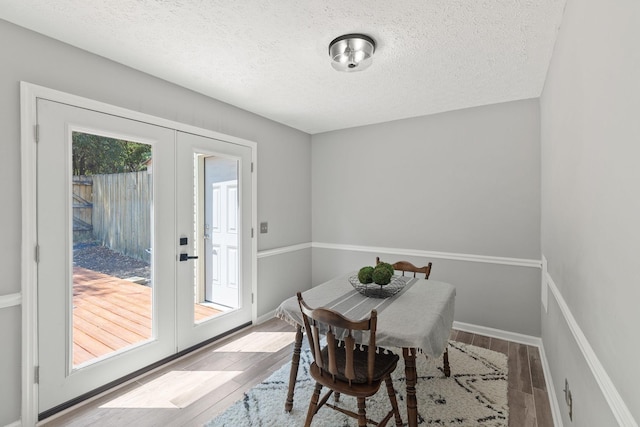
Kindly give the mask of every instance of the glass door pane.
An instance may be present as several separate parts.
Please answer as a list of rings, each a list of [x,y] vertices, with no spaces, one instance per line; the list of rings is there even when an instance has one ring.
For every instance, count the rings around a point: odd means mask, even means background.
[[[150,144],[127,141],[81,132],[72,132],[72,172],[73,254],[73,366],[77,367],[102,359],[114,353],[149,340],[153,335],[153,290],[151,254],[153,180],[152,175],[152,148]]]
[[[238,231],[238,160],[195,152],[194,157],[194,195],[193,203],[196,214],[193,238],[195,253],[202,254],[194,263],[193,279],[194,289],[194,321],[198,323],[238,308],[240,304],[239,286]]]
[[[205,273],[205,292],[203,301],[222,311],[233,310],[239,308],[238,269],[238,173],[238,160],[212,156],[204,158],[204,217]]]

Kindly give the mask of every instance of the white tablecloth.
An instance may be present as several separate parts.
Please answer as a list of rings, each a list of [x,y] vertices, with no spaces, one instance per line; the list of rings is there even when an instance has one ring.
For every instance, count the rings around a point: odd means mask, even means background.
[[[382,347],[415,348],[432,357],[439,357],[446,347],[453,322],[455,297],[455,288],[447,283],[430,280],[407,278],[407,283],[402,291],[391,297],[382,299],[365,297],[356,291],[349,282],[349,277],[357,273],[353,272],[344,276],[338,277],[304,292],[303,297],[306,303],[313,308],[326,307],[335,310],[352,319],[359,319],[367,316],[374,307],[378,313],[376,344]],[[275,315],[294,326],[303,324],[302,318],[296,295],[282,302]]]

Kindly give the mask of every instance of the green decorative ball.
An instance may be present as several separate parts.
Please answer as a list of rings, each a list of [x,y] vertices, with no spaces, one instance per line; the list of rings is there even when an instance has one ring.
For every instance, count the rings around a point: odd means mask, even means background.
[[[385,266],[381,263],[376,266],[373,271],[372,277],[374,282],[379,285],[386,285],[390,283],[393,273],[391,269],[391,271]]]
[[[374,268],[370,266],[366,266],[366,267],[361,268],[358,273],[358,279],[361,283],[365,284],[372,283],[373,281],[373,276]]]
[[[391,276],[393,276],[394,272],[395,272],[393,267],[391,264],[384,262],[379,262],[376,267],[383,267],[390,271]]]

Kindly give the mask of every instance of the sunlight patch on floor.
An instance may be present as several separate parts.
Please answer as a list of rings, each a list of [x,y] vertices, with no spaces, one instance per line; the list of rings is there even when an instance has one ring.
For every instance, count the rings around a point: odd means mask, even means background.
[[[172,371],[123,395],[101,406],[101,408],[185,408],[218,387],[224,384],[243,371]]]
[[[293,342],[295,338],[295,332],[254,332],[244,337],[236,339],[232,342],[213,351],[216,352],[264,352],[275,353]]]

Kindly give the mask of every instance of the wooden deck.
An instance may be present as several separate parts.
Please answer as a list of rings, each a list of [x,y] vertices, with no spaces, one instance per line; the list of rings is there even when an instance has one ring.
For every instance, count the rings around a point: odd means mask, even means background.
[[[74,279],[73,296],[73,364],[77,365],[151,338],[152,312],[152,288],[125,280],[79,267],[74,267],[73,274]],[[195,303],[195,319],[200,320],[215,315],[221,311]]]

